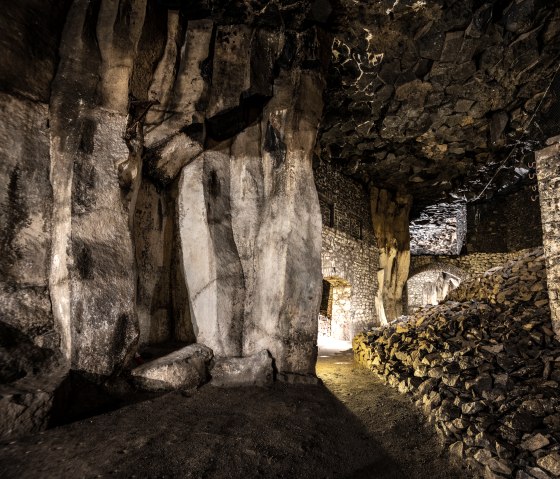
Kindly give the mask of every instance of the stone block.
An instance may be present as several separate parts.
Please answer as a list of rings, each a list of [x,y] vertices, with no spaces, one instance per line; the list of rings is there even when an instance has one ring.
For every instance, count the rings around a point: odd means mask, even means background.
[[[252,386],[254,385],[263,386],[273,381],[273,375],[272,358],[267,350],[264,350],[251,356],[236,358],[217,358],[211,372],[212,379],[210,384],[214,386],[221,387]]]
[[[132,370],[131,374],[135,385],[141,389],[149,391],[161,391],[179,389],[188,389],[199,386],[207,380],[207,369],[213,357],[213,353],[211,349],[201,344],[193,344],[172,353],[142,365]]]
[[[560,477],[560,454],[554,452],[538,459],[537,458],[537,463],[540,467],[544,469],[550,473],[555,477]]]

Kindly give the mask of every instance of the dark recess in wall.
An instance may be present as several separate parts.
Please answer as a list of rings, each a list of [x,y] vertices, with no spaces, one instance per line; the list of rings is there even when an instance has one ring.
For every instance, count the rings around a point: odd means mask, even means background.
[[[511,252],[542,245],[542,229],[539,202],[531,199],[536,197],[536,193],[532,191],[531,186],[527,185],[518,191],[507,195],[497,195],[490,201],[469,204],[467,208],[467,239],[466,244],[468,253],[481,252]]]

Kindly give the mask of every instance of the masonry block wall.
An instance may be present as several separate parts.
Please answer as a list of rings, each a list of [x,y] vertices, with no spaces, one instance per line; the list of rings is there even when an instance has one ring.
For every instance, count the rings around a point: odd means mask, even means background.
[[[490,269],[504,264],[519,256],[519,252],[529,251],[533,248],[527,248],[516,252],[494,253],[475,253],[459,256],[437,255],[431,255],[415,256],[411,257],[410,277],[428,269],[435,269],[431,266],[438,265],[441,269],[457,275],[461,269],[466,275],[460,279],[462,280],[481,274]]]
[[[411,240],[410,249],[412,255],[419,255],[437,253],[455,255],[460,254],[466,237],[467,227],[467,208],[465,203],[442,203],[426,207],[419,212],[411,212],[410,235]]]
[[[344,176],[328,163],[323,163],[315,169],[315,179],[319,195],[323,220],[322,241],[322,277],[332,285],[333,301],[330,334],[337,339],[351,340],[355,334],[377,323],[375,300],[378,287],[377,280],[377,271],[379,267],[379,253],[375,242],[367,193],[362,186]]]
[[[523,189],[508,195],[498,195],[488,202],[469,204],[467,208],[467,234],[466,249],[468,253],[479,252],[489,253],[502,252],[512,252],[542,246],[543,242],[541,222],[541,213],[537,199],[537,193],[533,191],[531,185],[526,185]]]
[[[331,164],[327,162],[322,162],[314,168],[314,175],[320,203],[323,221],[323,225],[345,233],[357,240],[363,240],[367,242],[374,242],[374,236],[368,194],[363,185],[350,179],[339,171]]]

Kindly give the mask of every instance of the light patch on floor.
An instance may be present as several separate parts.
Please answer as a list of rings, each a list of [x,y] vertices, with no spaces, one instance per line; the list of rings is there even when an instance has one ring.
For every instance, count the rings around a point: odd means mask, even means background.
[[[340,352],[350,350],[352,347],[351,341],[346,341],[338,340],[324,336],[318,336],[318,348],[320,357],[329,357]]]

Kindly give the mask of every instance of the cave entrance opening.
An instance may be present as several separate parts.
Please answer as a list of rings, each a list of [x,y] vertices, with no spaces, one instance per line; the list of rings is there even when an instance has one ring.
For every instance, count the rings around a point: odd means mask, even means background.
[[[435,269],[417,273],[410,277],[407,283],[408,313],[409,315],[426,306],[435,305],[446,298],[449,292],[458,287],[461,282],[461,278],[457,275],[441,269]]]
[[[353,328],[353,320],[354,313],[352,305],[352,286],[348,281],[340,277],[332,276],[323,278],[323,285],[320,312],[319,315],[319,329],[318,334],[320,339],[332,339],[346,341],[350,341],[354,333]]]

